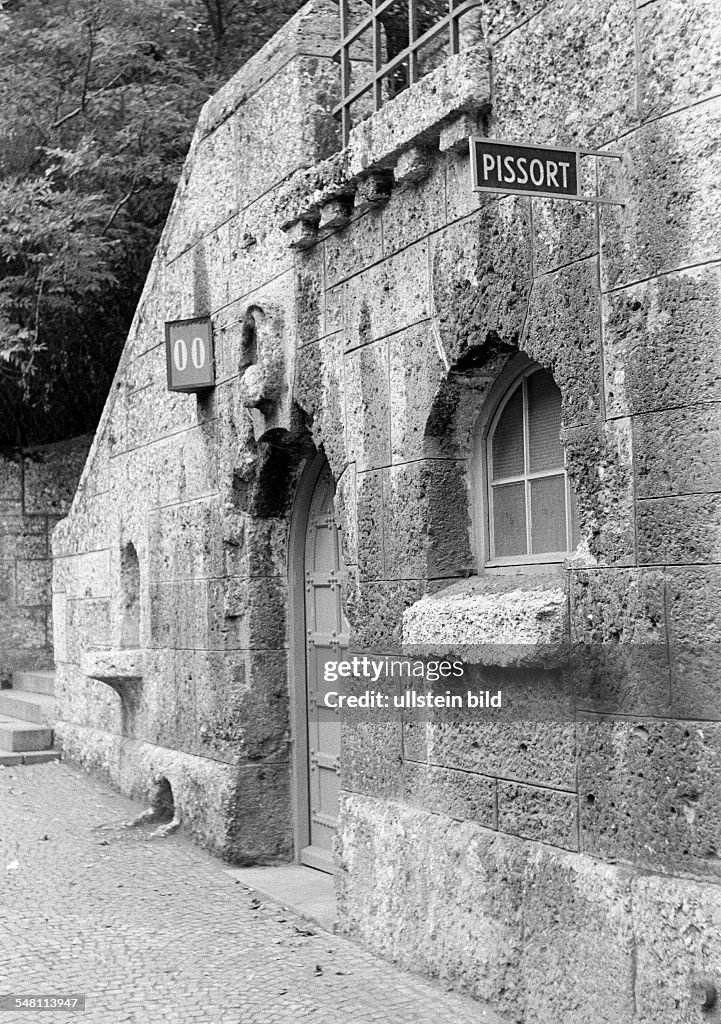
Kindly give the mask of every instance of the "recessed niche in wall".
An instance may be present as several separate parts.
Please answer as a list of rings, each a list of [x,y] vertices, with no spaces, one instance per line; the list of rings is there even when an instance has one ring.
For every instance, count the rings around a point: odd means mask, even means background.
[[[139,646],[140,638],[140,572],[139,561],[135,547],[132,543],[128,543],[121,551],[121,646],[134,648]]]

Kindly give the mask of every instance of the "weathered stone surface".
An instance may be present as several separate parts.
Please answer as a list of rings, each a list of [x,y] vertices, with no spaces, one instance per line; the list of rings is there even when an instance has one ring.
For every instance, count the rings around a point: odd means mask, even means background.
[[[366,213],[353,219],[347,230],[330,235],[325,241],[326,288],[331,288],[381,259],[383,255],[383,240],[380,212],[371,209]]]
[[[295,335],[296,345],[300,347],[326,335],[325,312],[325,251],[323,245],[319,245],[305,251],[299,256],[294,275],[295,309]]]
[[[431,284],[433,306],[448,359],[453,362],[471,350],[486,345],[495,346],[499,340],[509,345],[518,344],[527,314],[527,301],[531,286],[532,270],[530,215],[528,200],[515,198],[486,201],[475,216],[433,236],[431,252]]]
[[[468,150],[468,140],[470,136],[480,134],[482,129],[482,119],[473,113],[466,113],[455,119],[442,129],[439,140],[439,150],[443,152]]]
[[[223,523],[223,541],[225,556],[225,572],[227,576],[240,577],[271,576],[286,577],[286,551],[288,527],[285,519],[265,518],[261,519],[239,513],[227,515]]]
[[[267,763],[286,762],[288,755],[287,659],[284,651],[256,650],[228,656],[209,654],[207,670],[196,673],[195,708],[195,753],[234,763]]]
[[[655,564],[702,563],[718,561],[721,554],[721,511],[717,495],[690,495],[686,496],[639,500],[637,507],[638,551],[639,562],[646,565]]]
[[[344,389],[349,461],[354,461],[359,471],[386,466],[390,463],[390,381],[388,343],[384,341],[365,346],[346,355],[344,361]]]
[[[371,174],[363,178],[358,182],[354,201],[354,205],[357,212],[361,213],[370,208],[375,208],[385,203],[390,196],[392,181],[388,172],[383,172],[376,174]]]
[[[470,822],[456,823],[444,815],[428,813],[358,795],[343,796],[339,853],[338,899],[343,931],[404,964],[433,973],[446,982],[465,989],[512,1020],[528,1019],[540,1024],[566,1020],[579,1024],[590,1019],[608,1024],[630,1024],[634,1018],[632,974],[633,944],[629,881],[624,872],[572,854],[553,853],[535,843],[494,834]],[[618,982],[608,991],[609,968]],[[401,860],[404,872],[395,870]]]
[[[534,1024],[550,1024],[557,1021],[581,1024],[591,1020],[611,1024],[636,1024],[635,957],[630,877],[628,871],[573,854],[559,855],[547,848],[531,846],[524,876],[523,945],[521,960],[526,996],[526,1019]]]
[[[634,413],[654,411],[717,400],[721,397],[721,358],[716,341],[721,325],[721,284],[718,267],[707,267],[671,274],[613,292],[604,298],[604,347],[606,403],[609,416],[622,416]]]
[[[721,235],[712,183],[718,179],[721,163],[721,155],[715,143],[715,129],[721,108],[721,100],[715,99],[651,122],[629,137],[627,154],[619,178],[621,193],[627,204],[620,213],[613,207],[602,214],[602,248],[601,271],[603,288],[609,288],[718,258],[721,242]]]
[[[445,167],[441,161],[435,160],[428,164],[426,179],[417,181],[405,188],[396,187],[382,211],[383,235],[383,253],[386,257],[415,242],[444,226],[446,222],[445,205]]]
[[[600,298],[596,277],[596,262],[588,259],[536,280],[529,301],[525,330],[519,345],[526,353],[550,371],[562,394],[562,415],[564,426],[568,427],[598,419],[601,409]]]
[[[446,154],[446,217],[449,224],[461,218],[476,212],[480,208],[493,201],[500,201],[503,197],[491,195],[474,193],[471,188],[471,165],[469,148],[460,149]]]
[[[15,564],[15,590],[14,603],[20,606],[50,606],[51,600],[52,562],[48,559],[33,561],[17,560]]]
[[[339,839],[340,873],[338,879],[338,903],[343,932],[357,938],[383,954],[417,970],[427,970],[450,984],[463,985],[479,999],[488,1000],[497,1012],[511,1012],[520,1008],[520,977],[516,965],[521,923],[523,854],[519,847],[503,849],[492,836],[473,822],[453,822],[445,816],[414,810],[365,796],[345,795],[342,801]],[[400,873],[395,868],[400,861],[406,869]]]
[[[341,337],[335,335],[303,348],[298,352],[294,390],[295,399],[310,419],[314,441],[319,449],[322,445],[336,477],[340,475],[348,461],[345,437],[345,408],[342,379],[343,367],[341,356]]]
[[[721,573],[718,566],[671,568],[666,569],[667,587],[668,630],[673,710],[675,716],[717,720],[721,717],[721,638],[720,615]]]
[[[74,440],[44,447],[35,447],[28,450],[24,459],[23,500],[25,514],[52,514],[65,515],[69,509],[86,459],[91,438],[86,435]]]
[[[423,592],[423,585],[416,581],[366,582],[350,580],[346,611],[352,627],[350,640],[351,648],[368,653],[378,651],[382,653],[400,651],[403,611],[417,600]]]
[[[571,658],[569,670],[580,707],[587,710],[655,715],[668,714],[670,709],[670,674],[667,635],[666,576],[662,571],[633,569],[612,571],[589,569],[574,571],[571,577],[570,601],[571,613]]]
[[[519,721],[504,720],[494,724],[465,713],[434,716],[428,725],[423,747],[432,763],[540,786],[557,786],[570,791],[576,786],[576,745],[575,726],[568,714],[569,721],[535,721],[532,717]],[[553,711],[563,710],[564,694],[558,681],[550,673],[526,671],[520,675],[516,669],[512,677],[529,691],[533,689],[547,701],[546,715],[537,715],[539,719],[552,717]],[[485,686],[493,692],[500,688],[508,695],[509,669],[486,673]],[[569,713],[572,706],[567,702]]]
[[[721,963],[717,940],[721,918],[721,891],[718,885],[673,878],[646,875],[634,879],[632,883],[633,916],[636,951],[635,987],[637,1019],[645,1024],[663,1020],[673,1020],[683,1024],[706,1020],[716,1024],[719,1018],[719,1005],[704,1007],[705,990],[704,980],[717,984]]]
[[[244,579],[230,578],[223,582],[212,582],[209,586],[210,647],[220,646],[224,648],[253,648],[273,650],[285,647],[286,637],[285,615],[286,595],[285,580],[272,577],[265,577]]]
[[[494,48],[493,136],[503,139],[530,139],[548,145],[580,145],[594,148],[634,126],[634,103],[635,71],[633,4],[628,0],[607,0],[591,5],[572,0],[564,0],[557,4],[547,6],[525,24],[501,39]],[[559,45],[563,50],[563,61],[556,60]]]
[[[343,790],[372,795],[377,795],[392,799],[401,797],[403,789],[402,733],[400,720],[378,720],[377,716],[360,711],[343,712],[341,736],[342,762],[341,769],[341,786]]]
[[[385,578],[383,506],[383,477],[381,472],[357,472],[357,559],[359,578],[365,580],[377,580]]]
[[[402,152],[397,161],[394,170],[395,181],[399,183],[414,183],[422,180],[428,176],[431,166],[431,160],[429,155],[423,147],[411,146],[410,148]]]
[[[365,345],[427,318],[429,313],[428,296],[428,264],[427,243],[419,242],[346,282],[343,286],[343,325],[346,349]]]
[[[721,11],[718,0],[694,0],[690,3],[679,0],[666,0],[654,6],[648,5],[641,8],[638,18],[641,90],[640,100],[642,113],[646,119],[697,103],[715,93],[721,70],[721,51],[718,46],[718,27]]]
[[[479,664],[524,665],[539,663],[553,665],[567,657],[568,632],[567,597],[562,580],[540,577],[521,581],[516,577],[490,577],[461,583],[424,598],[403,614],[403,643],[417,651],[423,648],[433,657],[459,653],[466,661]]]
[[[721,739],[718,724],[634,719],[626,721],[589,721],[579,749],[579,787],[581,850],[600,858],[616,857],[659,871],[689,871],[718,876],[721,835],[716,810],[720,796]]]
[[[595,210],[591,204],[549,199],[534,199],[532,203],[534,232],[534,267],[536,275],[551,272],[563,266],[591,256],[598,251]],[[595,195],[595,168],[593,160],[581,161],[580,188],[585,195]]]
[[[597,563],[609,565],[631,565],[635,560],[634,483],[631,425],[629,420],[619,420],[601,424],[566,428],[562,432],[568,463],[569,474],[577,505],[580,536]]]
[[[549,843],[555,846],[574,851],[578,849],[577,804],[576,794],[518,784],[500,780],[498,784],[498,830],[521,837]]]
[[[426,453],[426,426],[431,410],[432,401],[442,379],[444,371],[432,325],[422,324],[392,336],[389,340],[389,369],[390,393],[394,399],[390,405],[391,458],[393,462],[402,462],[417,458]],[[443,445],[436,445],[432,454],[441,453]]]
[[[434,766],[416,764],[412,761],[406,761],[404,768],[404,801],[413,806],[436,813],[444,814],[461,821],[475,821],[490,828],[496,828],[496,780],[482,775]]]
[[[644,415],[634,416],[632,425],[636,466],[636,488],[638,498],[645,498],[694,493],[721,493],[721,404],[711,404]]]

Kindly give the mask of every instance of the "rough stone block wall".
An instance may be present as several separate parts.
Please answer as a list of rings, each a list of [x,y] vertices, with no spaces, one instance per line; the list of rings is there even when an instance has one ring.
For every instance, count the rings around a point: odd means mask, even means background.
[[[717,2],[490,2],[481,19],[482,38],[356,127],[343,153],[328,111],[334,101],[336,8],[322,0],[306,8],[205,110],[72,513],[54,533],[56,656],[61,666],[61,739],[70,755],[107,770],[129,792],[146,792],[152,777],[166,776],[190,831],[224,856],[247,861],[291,855],[292,827],[289,590],[288,528],[302,467],[321,450],[333,471],[345,566],[352,651],[385,654],[437,646],[470,659],[473,685],[535,696],[534,720],[493,725],[440,714],[423,723],[368,718],[344,729],[341,758],[342,803],[336,850],[339,908],[343,930],[406,964],[468,989],[514,1020],[542,1024],[681,1024],[721,1018],[698,994],[719,971],[719,759],[718,608],[719,230],[714,204],[719,146],[713,70],[721,61]],[[506,371],[521,354],[549,370],[562,392],[562,436],[578,511],[581,546],[554,574],[488,572],[474,547],[484,490],[474,470],[474,433]],[[623,152],[622,161],[582,160],[584,188],[626,204],[601,208],[549,199],[472,195],[465,137],[470,134]],[[213,318],[218,386],[206,396],[172,395],[165,388],[163,321],[207,313]],[[122,644],[138,614],[138,649]],[[137,554],[138,586],[124,584]]]
[[[15,669],[52,667],[53,657],[51,578],[52,574],[51,536],[54,527],[69,509],[90,444],[90,438],[82,437],[69,442],[30,448],[0,457],[0,682],[8,683]]]
[[[328,112],[337,97],[337,67],[331,58],[337,36],[337,12],[331,3],[321,2],[297,15],[205,107],[71,515],[56,531],[54,590],[60,719],[56,730],[68,756],[106,771],[128,792],[147,796],[155,777],[167,777],[187,828],[202,841],[227,858],[250,861],[290,856],[292,831],[289,798],[285,542],[296,460],[255,439],[269,425],[238,384],[251,362],[264,399],[272,393],[278,428],[283,427],[292,375],[293,255],[273,213],[278,189],[287,176],[328,156],[338,145],[338,126]],[[213,318],[217,387],[199,396],[168,393],[166,388],[164,322],[207,314]],[[129,595],[124,567],[131,550],[138,575]],[[126,622],[131,611],[138,621],[134,634]],[[248,355],[251,330],[256,356]]]

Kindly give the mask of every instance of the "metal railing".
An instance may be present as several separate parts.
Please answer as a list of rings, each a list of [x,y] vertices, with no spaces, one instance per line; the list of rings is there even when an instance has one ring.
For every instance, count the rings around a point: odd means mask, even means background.
[[[340,47],[338,52],[341,72],[341,101],[332,112],[341,118],[343,145],[347,144],[352,125],[351,106],[372,90],[374,110],[379,110],[384,103],[383,86],[401,71],[405,72],[404,87],[412,85],[419,80],[420,50],[447,32],[450,54],[458,54],[460,47],[460,20],[467,13],[483,5],[483,0],[447,0],[447,13],[419,36],[419,0],[405,0],[407,11],[408,45],[383,62],[383,29],[382,16],[399,4],[399,0],[370,0],[371,12],[356,25],[351,26],[349,0],[340,0]],[[370,30],[371,36],[372,72],[351,89],[351,46]]]

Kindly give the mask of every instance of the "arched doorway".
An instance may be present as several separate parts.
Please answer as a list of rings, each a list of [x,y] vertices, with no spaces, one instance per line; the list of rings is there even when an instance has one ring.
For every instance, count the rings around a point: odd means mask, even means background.
[[[290,550],[291,594],[292,687],[295,791],[295,830],[296,858],[300,863],[328,872],[333,872],[332,847],[337,826],[339,793],[340,723],[336,713],[325,707],[322,695],[333,686],[324,682],[325,662],[342,660],[348,647],[348,627],[343,608],[344,568],[339,533],[334,514],[334,481],[327,461],[320,455],[306,470],[300,482],[294,510]]]

